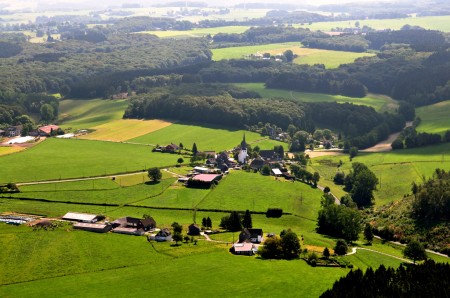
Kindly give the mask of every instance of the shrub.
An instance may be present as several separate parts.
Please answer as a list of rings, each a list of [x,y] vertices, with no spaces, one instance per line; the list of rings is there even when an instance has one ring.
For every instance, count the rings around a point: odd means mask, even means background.
[[[266,217],[269,218],[279,218],[281,217],[283,212],[281,208],[268,208],[266,213]]]

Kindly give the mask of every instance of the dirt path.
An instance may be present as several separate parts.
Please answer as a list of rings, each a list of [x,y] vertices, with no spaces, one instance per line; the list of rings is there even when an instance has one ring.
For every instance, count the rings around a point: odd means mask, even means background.
[[[379,143],[372,147],[362,150],[360,151],[363,152],[373,152],[371,153],[378,152],[387,152],[392,150],[391,144],[399,136],[401,132],[396,133],[392,134],[387,138],[387,139]],[[413,122],[407,122],[404,128],[412,126]]]

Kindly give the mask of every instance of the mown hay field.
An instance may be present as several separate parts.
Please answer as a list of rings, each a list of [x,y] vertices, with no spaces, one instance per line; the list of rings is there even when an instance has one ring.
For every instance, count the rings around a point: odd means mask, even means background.
[[[422,107],[416,109],[416,115],[422,120],[416,130],[421,132],[434,133],[444,134],[448,130],[450,130],[450,100],[441,102],[431,105]]]

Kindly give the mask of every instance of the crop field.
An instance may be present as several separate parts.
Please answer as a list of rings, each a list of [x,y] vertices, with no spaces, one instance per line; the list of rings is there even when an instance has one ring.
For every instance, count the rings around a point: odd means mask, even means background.
[[[92,128],[112,121],[122,119],[123,114],[129,103],[125,100],[110,100],[96,99],[90,100],[68,99],[60,101],[60,111],[59,120],[62,124],[60,126],[64,129],[73,128],[71,130]]]
[[[440,145],[413,149],[407,149],[389,152],[379,153],[362,153],[353,159],[354,162],[361,162],[367,165],[376,175],[380,181],[378,187],[378,191],[374,192],[376,205],[379,206],[400,199],[404,195],[411,192],[411,182],[421,183],[423,177],[429,178],[436,168],[450,170],[450,158],[448,155],[450,148],[450,143]],[[333,178],[337,170],[337,165],[341,159],[344,165],[340,168],[347,174],[351,168],[351,164],[348,160],[348,156],[324,156],[312,159],[311,169],[317,171],[321,174],[321,180],[319,184],[324,186],[326,185],[330,187],[333,193],[339,197],[344,194],[342,187],[334,185]]]
[[[286,148],[286,144],[262,137],[257,133],[241,130],[228,128],[221,126],[200,126],[192,124],[187,124],[177,123],[169,126],[143,136],[129,140],[129,142],[135,143],[157,145],[155,144],[165,145],[172,143],[177,144],[182,143],[187,149],[191,149],[194,142],[195,142],[199,151],[203,151],[214,150],[219,151],[228,150],[240,144],[245,132],[246,141],[253,146],[253,144],[259,144],[258,140],[268,140],[264,143],[269,147],[264,148],[260,146],[263,149],[273,149],[274,145],[284,145]]]
[[[370,20],[355,20],[351,21],[329,22],[320,22],[314,23],[310,25],[305,24],[303,25],[297,25],[294,27],[299,27],[308,28],[312,30],[316,30],[329,31],[333,28],[345,28],[349,27],[353,28],[357,21],[360,23],[360,27],[367,26],[371,27],[378,30],[387,29],[399,30],[402,27],[407,24],[413,26],[419,26],[431,30],[438,30],[446,32],[450,32],[450,16],[433,16],[429,17],[420,17],[397,19]]]
[[[130,172],[135,171],[141,171],[155,166],[159,167],[171,165],[175,165],[179,155],[155,153],[151,152],[151,147],[140,145],[99,141],[68,139],[54,139],[52,138],[24,151],[17,153],[0,157],[0,161],[2,165],[0,169],[0,182],[20,182],[95,176]]]
[[[95,132],[84,135],[78,138],[95,140],[116,141],[124,141],[144,135],[158,130],[168,126],[172,125],[172,122],[161,120],[148,120],[126,119],[119,120],[114,120],[110,122],[97,126],[90,128],[96,131]]]
[[[15,146],[7,147],[0,146],[0,156],[6,155],[22,151],[24,149],[23,147],[19,147]]]
[[[421,122],[417,129],[418,131],[423,132],[444,134],[448,130],[450,130],[450,101],[446,101],[427,106],[421,107],[416,109],[416,115],[421,118]]]
[[[262,54],[267,52],[273,55],[281,54],[287,50],[291,50],[299,56],[294,60],[294,63],[311,65],[318,64],[324,64],[328,68],[336,68],[343,64],[354,62],[357,58],[368,56],[375,56],[371,53],[360,53],[337,51],[318,49],[314,49],[301,47],[301,43],[294,43],[289,43],[272,44],[262,45],[212,49],[213,56],[213,60],[217,61],[225,59],[239,59],[249,55],[258,53]]]
[[[275,89],[265,88],[264,83],[237,83],[236,85],[259,93],[262,97],[269,98],[281,98],[303,102],[332,102],[345,103],[345,102],[372,107],[376,110],[382,112],[395,110],[398,106],[395,100],[383,95],[373,94],[369,94],[363,98],[355,98],[338,95],[333,95],[318,93],[311,93],[292,91],[281,89]]]
[[[242,33],[251,27],[247,26],[226,26],[224,27],[202,28],[195,28],[191,30],[183,31],[172,30],[164,31],[148,31],[140,32],[138,33],[152,34],[157,36],[161,38],[169,38],[198,37],[202,37],[208,35],[212,36],[219,33],[226,33],[230,34],[235,33]]]

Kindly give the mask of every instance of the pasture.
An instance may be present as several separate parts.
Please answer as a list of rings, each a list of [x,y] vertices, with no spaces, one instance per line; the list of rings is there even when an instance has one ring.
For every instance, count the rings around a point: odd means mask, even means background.
[[[450,130],[450,100],[448,101],[440,102],[432,105],[416,108],[416,115],[421,118],[421,122],[417,128],[417,131],[421,132],[434,133],[444,134],[448,130]]]
[[[312,93],[292,91],[281,89],[277,89],[265,88],[264,83],[237,83],[236,85],[258,93],[265,98],[282,98],[290,100],[295,100],[301,102],[334,102],[343,103],[347,102],[359,105],[365,105],[371,107],[380,112],[395,110],[398,106],[397,102],[389,97],[383,95],[373,94],[369,94],[363,98],[355,98],[338,95],[333,95],[318,93]]]
[[[56,179],[63,179],[81,177],[88,177],[104,175],[110,175],[144,170],[154,166],[159,167],[171,165],[175,165],[179,155],[155,153],[151,152],[151,147],[143,145],[98,141],[69,139],[57,139],[51,138],[33,147],[18,153],[0,157],[0,161],[2,165],[0,169],[0,182],[14,182],[37,181]]]
[[[123,114],[129,103],[125,100],[114,100],[94,99],[90,100],[72,99],[66,99],[61,101],[60,102],[60,111],[59,120],[63,129],[71,128],[73,130],[82,129],[86,129],[108,123],[112,121],[122,119]]]
[[[122,119],[118,120],[114,120],[110,122],[96,126],[90,128],[96,131],[85,135],[80,136],[81,139],[99,140],[120,142],[135,138],[158,130],[166,127],[172,125],[172,122],[161,120],[149,120],[127,119]]]
[[[413,149],[408,149],[379,153],[361,153],[352,160],[355,162],[361,162],[367,165],[376,175],[380,181],[378,189],[374,194],[376,207],[400,199],[404,195],[411,192],[411,182],[421,183],[423,178],[429,178],[436,168],[450,170],[450,158],[448,155],[450,148],[450,143],[440,145]],[[341,168],[347,174],[351,168],[351,163],[348,159],[348,156],[324,156],[313,159],[309,169],[318,171],[321,175],[320,185],[329,186],[334,194],[339,197],[344,194],[341,186],[337,186],[332,182],[340,159],[344,162]]]
[[[169,126],[139,137],[128,140],[132,143],[148,144],[155,145],[167,145],[171,143],[177,144],[182,143],[186,149],[191,149],[195,142],[199,151],[205,151],[212,150],[219,151],[228,150],[233,148],[240,144],[245,133],[247,143],[253,146],[260,144],[259,141],[264,140],[267,147],[260,149],[273,149],[274,145],[284,145],[286,148],[286,144],[263,137],[257,133],[215,125],[201,126],[195,124],[181,123],[176,123]]]
[[[157,36],[161,38],[180,38],[199,37],[203,37],[208,35],[212,36],[219,33],[229,33],[227,34],[237,33],[238,34],[243,32],[250,28],[249,26],[227,26],[223,27],[203,28],[195,28],[191,30],[183,31],[172,30],[162,31],[144,31],[138,33],[145,34],[152,34]]]
[[[213,60],[217,61],[225,59],[240,59],[253,54],[258,54],[269,53],[272,55],[276,55],[281,54],[287,50],[291,50],[295,54],[299,56],[294,59],[294,63],[311,65],[318,64],[324,64],[327,69],[336,68],[343,64],[354,62],[357,58],[368,56],[374,56],[374,53],[360,53],[337,51],[318,49],[314,49],[301,47],[301,43],[294,43],[290,43],[270,44],[262,45],[235,47],[212,49],[213,56]]]
[[[439,30],[445,32],[450,32],[450,16],[433,16],[429,17],[416,17],[397,19],[369,20],[354,20],[350,21],[328,22],[320,22],[314,23],[310,25],[306,24],[293,26],[298,27],[308,28],[312,30],[330,31],[334,28],[352,28],[355,26],[355,22],[359,21],[360,27],[367,26],[378,30],[387,29],[398,30],[405,25],[418,26],[431,30]]]

